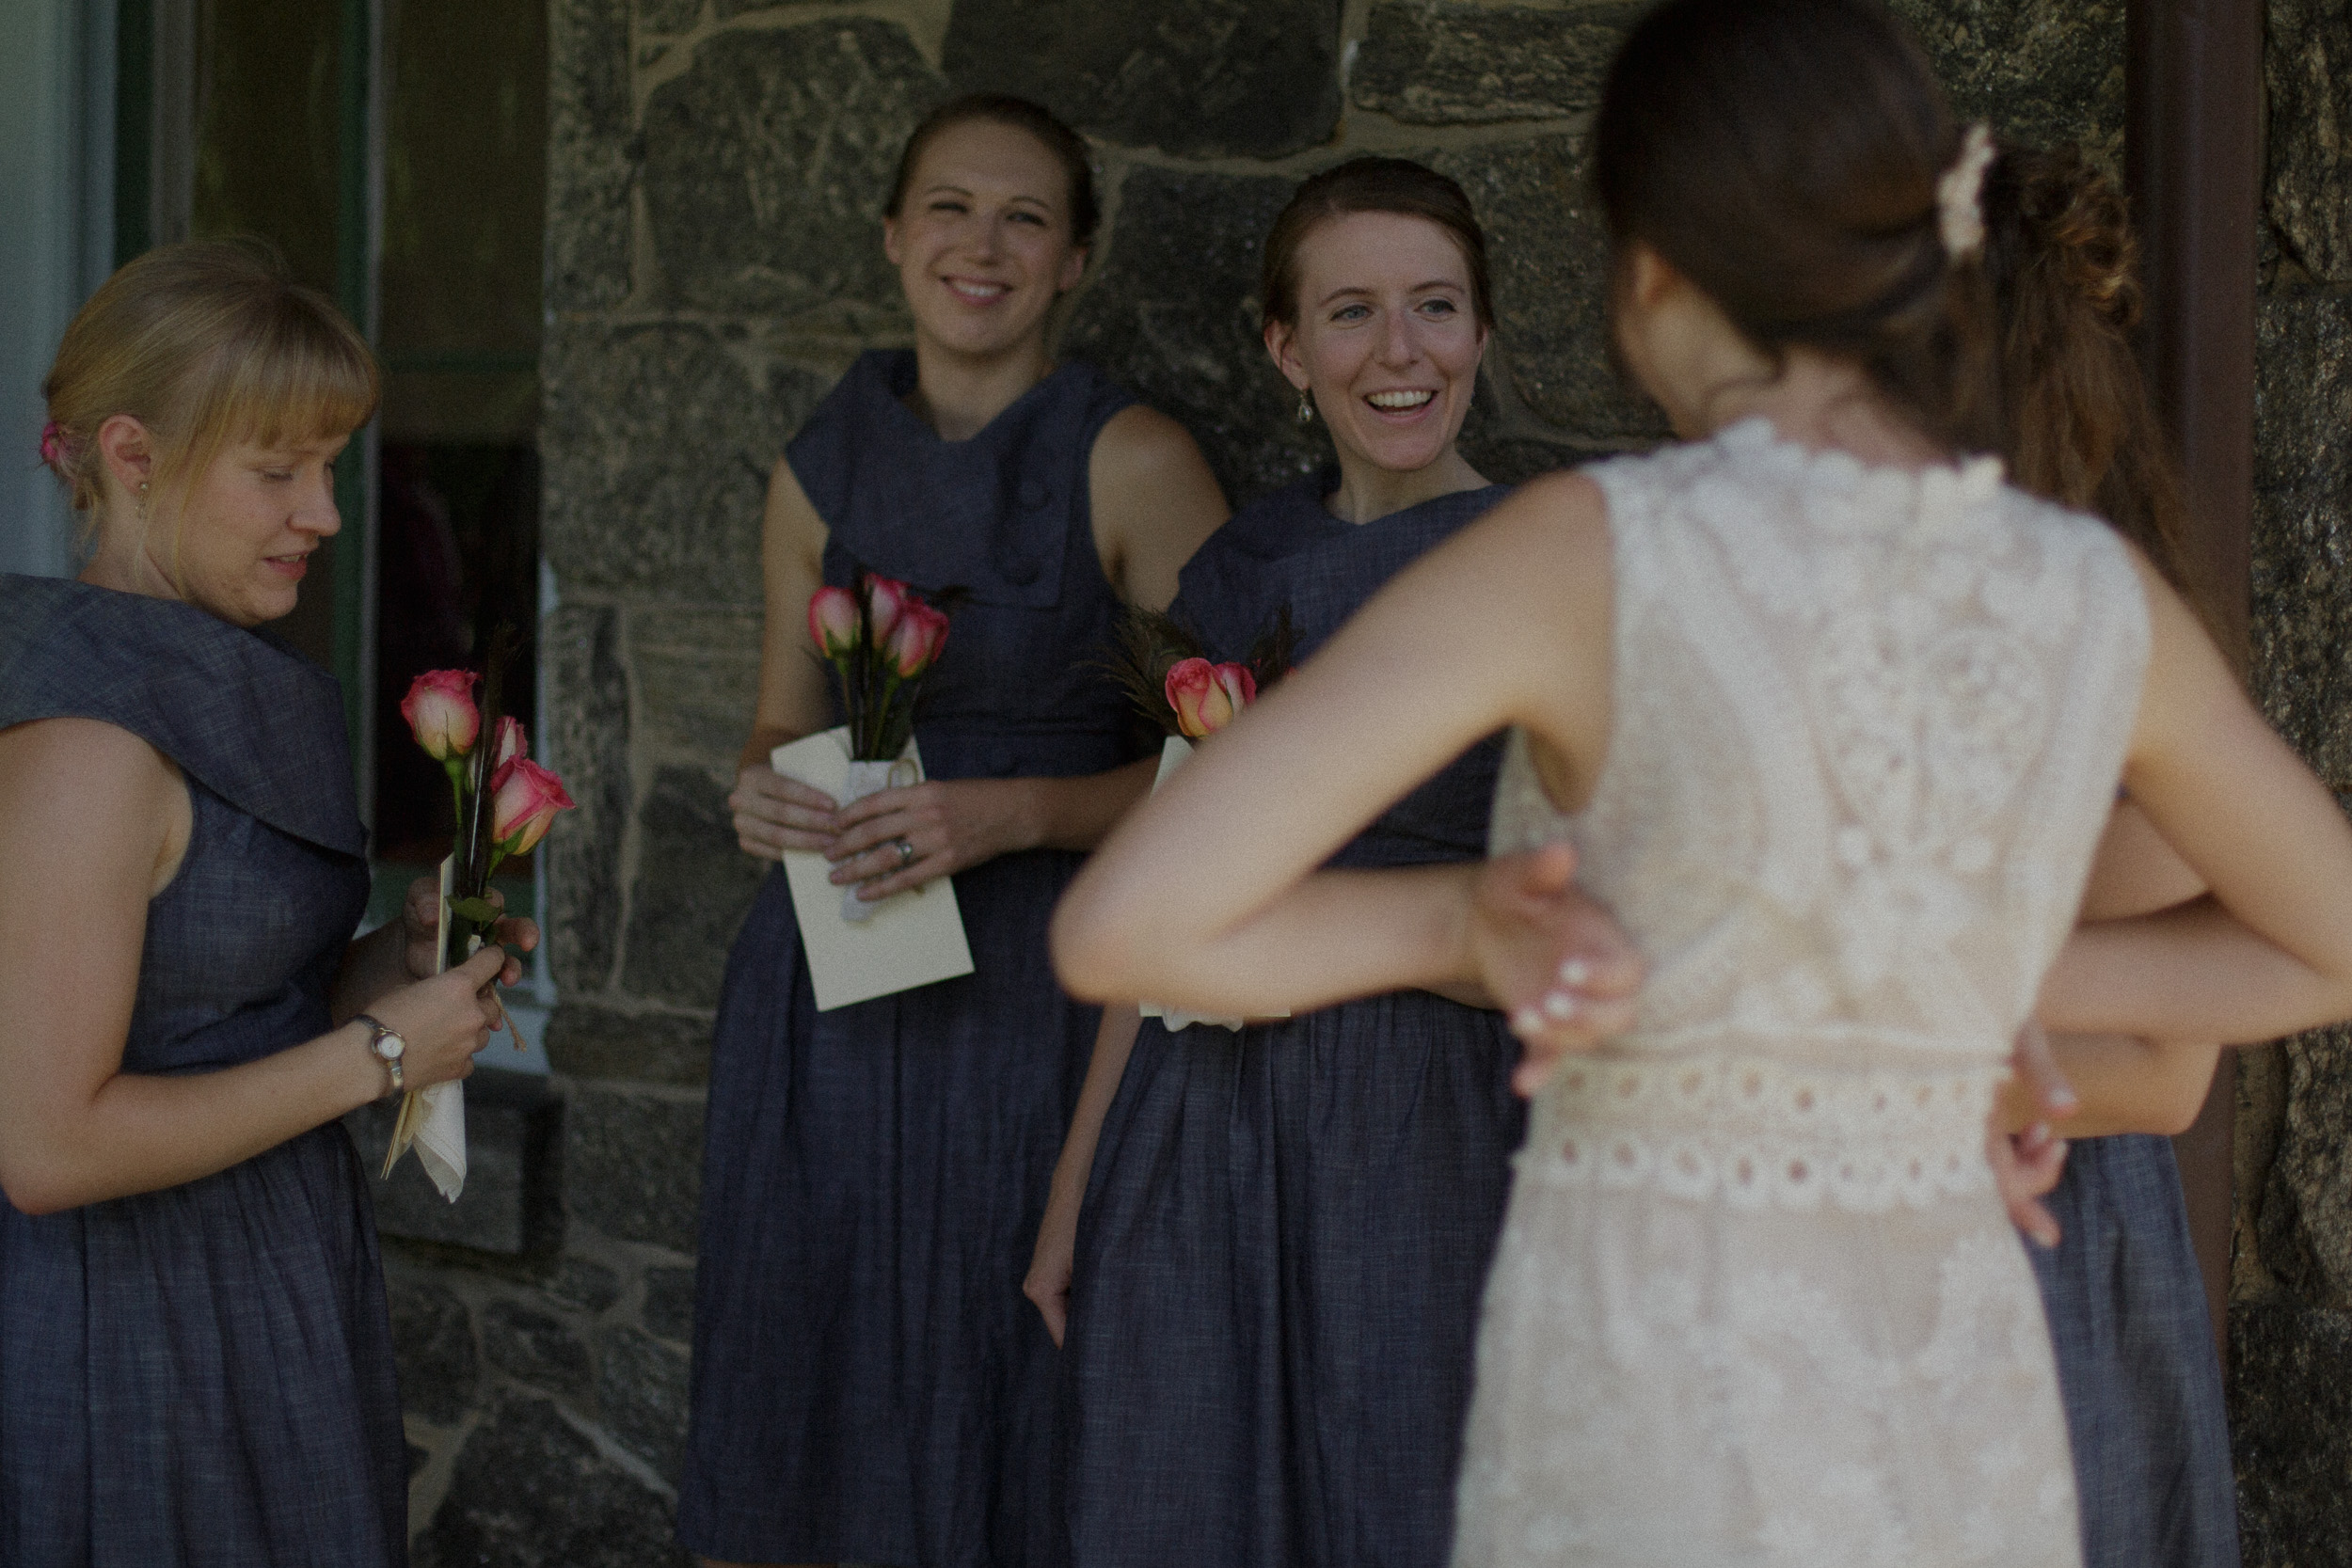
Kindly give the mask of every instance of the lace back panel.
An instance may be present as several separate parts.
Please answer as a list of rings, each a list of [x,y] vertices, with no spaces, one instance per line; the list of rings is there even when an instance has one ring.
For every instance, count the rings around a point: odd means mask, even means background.
[[[1769,1189],[1800,1201],[1864,1139],[1847,1196],[1865,1208],[1975,1180],[1981,1159],[1931,1132],[1940,1123],[1973,1140],[1963,1111],[1989,1088],[2071,922],[2122,764],[2147,647],[2145,605],[2126,554],[2106,528],[2004,487],[1994,460],[1913,474],[1797,449],[1754,420],[1708,443],[1599,466],[1616,555],[1615,707],[1610,754],[1589,809],[1570,818],[1549,807],[1520,736],[1512,737],[1491,832],[1498,853],[1565,836],[1579,847],[1581,883],[1614,911],[1650,961],[1639,1032],[1616,1044],[1592,1078],[1560,1074],[1548,1101],[1565,1110],[1599,1085],[1638,1119],[1743,1129],[1769,1176],[1729,1185],[1651,1146],[1631,1158],[1664,1180],[1730,1193]],[[1703,1082],[1670,1069],[1699,1053],[1719,1065]],[[1936,1173],[1958,1148],[1967,1170]],[[1792,1181],[1788,1161],[1817,1148]]]

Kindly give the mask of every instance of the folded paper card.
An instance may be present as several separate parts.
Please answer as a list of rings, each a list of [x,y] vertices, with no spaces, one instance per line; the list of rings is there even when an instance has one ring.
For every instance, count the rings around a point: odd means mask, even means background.
[[[1246,1026],[1246,1020],[1235,1018],[1194,1014],[1147,1001],[1139,1004],[1138,1009],[1140,1017],[1160,1019],[1167,1029],[1173,1033],[1197,1024],[1219,1026],[1237,1033]],[[1155,793],[1193,753],[1194,744],[1182,736],[1166,736],[1152,788]],[[1290,1014],[1285,1012],[1273,1017],[1289,1018]]]
[[[974,966],[951,880],[946,878],[879,902],[868,918],[854,922],[844,916],[842,887],[828,880],[833,866],[820,853],[788,850],[782,856],[819,1012],[974,973]],[[777,772],[843,800],[850,774],[848,729],[841,726],[772,750],[770,762]],[[919,750],[911,738],[900,763],[913,762],[913,777],[921,778]]]

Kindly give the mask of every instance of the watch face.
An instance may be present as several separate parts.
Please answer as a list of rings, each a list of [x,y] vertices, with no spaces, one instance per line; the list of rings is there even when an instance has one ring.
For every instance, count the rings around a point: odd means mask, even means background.
[[[387,1032],[378,1036],[374,1042],[373,1049],[380,1058],[389,1061],[399,1059],[405,1053],[405,1039],[395,1033]]]

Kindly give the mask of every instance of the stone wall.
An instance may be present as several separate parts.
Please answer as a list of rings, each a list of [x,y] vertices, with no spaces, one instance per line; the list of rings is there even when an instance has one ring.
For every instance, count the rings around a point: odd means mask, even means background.
[[[2352,800],[2352,8],[2339,0],[2269,0],[2265,77],[2268,114],[2259,331],[2253,575],[2253,684],[2270,717],[2349,806]],[[2251,1568],[2304,1568],[2352,1562],[2352,1181],[2344,1140],[2352,1120],[2352,1031],[2338,1027],[2244,1055],[2239,1077],[2238,1195],[2230,1370],[2246,1563]]]
[[[734,847],[723,802],[753,699],[759,619],[756,536],[764,479],[787,435],[861,348],[904,341],[909,326],[879,246],[879,211],[899,143],[922,110],[958,89],[1027,91],[1069,116],[1097,146],[1107,219],[1062,341],[1189,425],[1236,499],[1304,470],[1323,450],[1319,427],[1302,432],[1252,330],[1257,245],[1297,178],[1363,150],[1421,156],[1462,180],[1493,236],[1501,327],[1466,442],[1479,467],[1503,480],[1658,436],[1657,417],[1616,385],[1602,355],[1601,237],[1584,190],[1584,139],[1604,62],[1637,4],[1324,0],[551,0],[551,111],[544,422],[545,545],[561,594],[541,644],[552,692],[546,742],[581,805],[550,843],[552,965],[562,996],[548,1039],[561,1106],[528,1116],[554,1122],[551,1222],[508,1226],[522,1250],[398,1242],[389,1263],[418,1466],[412,1491],[421,1565],[663,1562],[683,1416],[703,1085],[721,965],[759,874]],[[1901,0],[1968,109],[2043,138],[2085,139],[2112,163],[2122,125],[2122,0]]]

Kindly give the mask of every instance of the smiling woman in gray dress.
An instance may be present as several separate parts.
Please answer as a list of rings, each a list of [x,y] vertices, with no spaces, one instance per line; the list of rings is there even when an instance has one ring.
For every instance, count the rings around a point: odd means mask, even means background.
[[[1406,989],[1239,1030],[1106,1022],[1033,1261],[1027,1289],[1067,1347],[1073,1544],[1078,1568],[1245,1568],[1281,1562],[1306,1568],[1432,1568],[1445,1558],[1479,1300],[1523,1122],[1510,1082],[1518,1050],[1502,1017],[1474,996]],[[1339,466],[1246,505],[1185,568],[1173,613],[1196,626],[1216,659],[1236,659],[1287,609],[1306,658],[1386,581],[1502,499],[1456,446],[1492,324],[1484,240],[1466,197],[1451,180],[1403,159],[1354,160],[1303,183],[1267,238],[1264,263],[1265,343],[1279,369],[1332,434]],[[1397,866],[1475,860],[1484,854],[1500,741],[1479,744],[1387,812],[1332,860],[1337,866]],[[1629,989],[1633,958],[1622,949],[1612,990]]]
[[[405,1562],[405,1457],[370,1196],[340,1116],[389,1091],[463,1077],[499,1014],[488,987],[520,971],[498,947],[434,978],[428,887],[401,924],[352,942],[369,885],[336,682],[258,627],[292,610],[309,555],[338,530],[330,466],[375,402],[375,373],[363,343],[321,296],[292,284],[265,252],[213,242],[152,251],[115,275],[70,326],[45,388],[52,421],[42,450],[90,520],[95,548],[78,581],[0,578],[0,1565],[12,1568],[167,1568],[178,1564],[378,1568]],[[529,946],[536,932],[516,921],[501,934]]]
[[[1076,135],[1027,102],[985,96],[946,104],[909,139],[882,235],[914,325],[914,348],[863,356],[802,428],[774,469],[764,531],[767,620],[758,701],[732,802],[741,847],[771,862],[787,848],[823,852],[872,898],[950,876],[976,964],[971,975],[818,1013],[785,875],[770,874],[731,953],[715,1030],[702,1199],[690,1433],[680,1491],[679,1537],[713,1561],[801,1563],[846,1559],[917,1568],[1051,1568],[1062,1556],[1052,1344],[1020,1297],[1021,1271],[1097,1016],[1061,992],[1045,959],[1044,926],[1081,857],[1150,784],[1119,695],[1095,671],[1125,601],[1164,609],[1184,559],[1225,516],[1223,498],[1188,434],[1083,363],[1053,361],[1054,306],[1081,277],[1096,215],[1088,152]],[[875,794],[847,808],[769,768],[770,748],[836,721],[807,635],[807,603],[819,584],[848,585],[860,567],[963,598],[915,720],[928,782]]]

